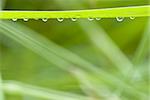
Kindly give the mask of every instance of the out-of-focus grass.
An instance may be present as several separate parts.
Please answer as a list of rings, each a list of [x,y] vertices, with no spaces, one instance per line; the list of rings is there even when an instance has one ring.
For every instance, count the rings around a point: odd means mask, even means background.
[[[14,27],[12,27],[10,22],[10,25],[5,22],[1,22],[1,32],[5,35],[15,40],[25,46],[29,48],[43,57],[49,61],[53,63],[63,69],[69,71],[74,67],[74,64],[82,68],[83,66],[84,70],[95,72],[94,73],[97,75],[99,75],[98,78],[102,78],[104,82],[109,82],[108,87],[111,81],[111,84],[117,88],[116,85],[119,86],[121,87],[119,88],[124,88],[128,89],[123,91],[130,92],[130,94],[137,94],[143,98],[144,98],[144,94],[139,92],[140,91],[135,90],[134,88],[127,85],[123,82],[119,80],[115,77],[113,77],[113,74],[110,74],[102,70],[98,69],[89,63],[88,63],[72,53],[56,45],[51,42],[45,41],[47,40],[37,35],[34,35],[34,33],[30,34],[28,34],[32,32],[30,31],[29,33],[23,34],[24,31],[25,29],[27,33],[28,32],[26,27],[24,30],[23,27],[23,26],[14,25],[16,26]],[[14,28],[16,28],[23,29],[22,31],[19,31]],[[72,64],[68,63],[68,61],[73,63]],[[38,41],[34,39],[34,38],[38,39]],[[68,59],[71,58],[73,59]],[[9,33],[6,33],[7,32]],[[65,56],[66,55],[68,56]],[[92,73],[91,74],[92,76]],[[129,90],[131,91],[128,91]]]
[[[95,22],[88,22],[84,20],[79,20],[76,22],[72,22],[69,20],[65,20],[64,22],[60,23],[54,20],[51,20],[45,23],[39,21],[29,20],[29,22],[24,22],[20,21],[16,22],[3,21],[0,25],[1,42],[2,46],[1,52],[3,53],[3,64],[0,68],[2,71],[4,84],[14,84],[18,86],[24,86],[21,88],[25,88],[24,84],[10,83],[4,80],[14,80],[34,85],[38,85],[45,88],[50,89],[57,89],[57,91],[63,91],[70,92],[74,94],[78,93],[85,96],[90,97],[95,100],[139,100],[143,99],[147,100],[148,94],[148,66],[148,57],[149,50],[145,47],[148,47],[149,43],[146,39],[146,34],[150,35],[149,34],[149,29],[145,30],[148,18],[135,18],[134,20],[130,20],[126,18],[123,22],[118,22],[114,19],[103,19],[99,21]],[[75,0],[70,1],[66,4],[64,0],[56,0],[54,1],[45,1],[48,3],[44,7],[40,7],[44,9],[54,8],[54,6],[60,10],[63,9],[68,9],[71,4],[72,8],[95,8],[99,6],[104,7],[122,6],[133,5],[133,4],[138,5],[146,4],[146,1],[138,1],[122,3],[124,1],[120,1],[118,4],[116,3],[111,4],[107,2],[115,2],[117,1],[108,1],[104,3],[104,1],[93,1],[92,6],[90,1],[83,2],[82,0],[75,1]],[[39,98],[33,98],[29,97],[34,94],[27,94],[20,91],[20,94],[16,96],[6,94],[6,100],[21,100],[19,99],[28,100],[44,100]],[[12,7],[13,3],[15,4],[14,9],[20,9],[23,2],[26,3],[28,2],[13,0],[15,2],[9,1],[6,6],[7,10]],[[133,73],[129,75],[130,77],[125,78],[121,73],[128,69],[125,67],[129,65],[131,67],[135,66],[132,71]],[[29,4],[22,9],[30,9],[39,8],[40,3],[32,2],[34,6]],[[137,46],[141,38],[139,37],[143,37],[141,45]],[[37,90],[39,94],[41,91],[31,87],[30,89]],[[138,47],[137,51],[134,55],[137,47]],[[27,48],[22,47],[21,44]],[[22,3],[19,5],[16,3]],[[36,30],[37,32],[31,31]],[[98,5],[102,3],[103,5]],[[25,27],[22,23],[26,25]],[[98,42],[101,40],[103,42]],[[12,41],[15,40],[16,42]],[[63,70],[59,69],[62,68]]]
[[[3,87],[3,83],[1,73],[0,74],[0,100],[4,100],[4,94]]]
[[[147,27],[146,26],[145,31],[143,35],[139,45],[135,53],[133,60],[134,63],[137,64],[141,63],[142,60],[145,60],[145,58],[147,54],[149,51],[148,52],[149,48],[148,50],[149,46],[149,40],[150,36],[149,38],[150,28],[149,30],[150,24],[150,20],[148,20]]]
[[[27,95],[43,99],[48,99],[57,100],[61,99],[62,100],[90,100],[90,98],[82,96],[69,93],[62,92],[58,91],[50,90],[37,87],[31,85],[27,85],[22,83],[10,81],[9,83],[9,81],[4,83],[3,81],[3,90],[9,93],[10,92],[12,94],[14,94]]]

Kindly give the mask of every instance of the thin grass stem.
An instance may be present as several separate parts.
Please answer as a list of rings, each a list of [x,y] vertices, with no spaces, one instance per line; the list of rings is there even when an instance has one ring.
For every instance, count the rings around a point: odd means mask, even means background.
[[[136,64],[136,65],[141,63],[141,61],[143,61],[146,56],[147,52],[148,54],[149,46],[149,42],[150,44],[149,40],[150,36],[149,38],[150,28],[149,30],[150,24],[150,17],[148,20],[148,23],[145,31],[143,35],[143,37],[140,42],[139,45],[140,46],[138,46],[133,59],[134,64]]]
[[[107,18],[122,17],[137,17],[150,16],[149,9],[150,9],[150,5],[145,5],[143,6],[136,6],[126,7],[112,8],[96,9],[82,10],[78,10],[62,11],[1,11],[0,14],[0,19],[10,19],[17,18],[15,19],[29,18],[33,19],[38,18],[88,18],[90,17],[95,18],[99,17],[103,18]]]
[[[101,27],[97,26],[95,23],[91,23],[86,21],[81,21],[80,24],[83,29],[94,46],[108,58],[112,63],[119,71],[120,72],[126,76],[128,75],[125,75],[131,71],[133,71],[133,65],[131,61],[130,63],[130,61],[125,55],[116,45]]]
[[[81,88],[85,94],[86,94],[91,97],[95,100],[98,100],[98,98],[102,98],[103,97],[102,94],[103,94],[101,90],[100,92],[100,89],[90,82],[89,78],[87,77],[87,73],[86,73],[81,70],[77,68],[74,68],[70,69],[70,71],[77,79],[81,87]]]
[[[13,94],[26,95],[34,97],[37,97],[43,99],[61,100],[91,100],[90,98],[76,94],[63,92],[58,91],[54,90],[47,89],[39,87],[26,84],[14,81],[5,81],[3,84],[3,89],[6,93]]]

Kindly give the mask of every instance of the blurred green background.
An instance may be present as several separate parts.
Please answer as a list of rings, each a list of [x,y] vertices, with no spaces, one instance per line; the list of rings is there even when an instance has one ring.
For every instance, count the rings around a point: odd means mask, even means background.
[[[148,17],[144,17],[140,18],[136,18],[132,21],[130,18],[126,18],[121,22],[119,22],[114,18],[101,19],[100,21],[89,21],[86,19],[79,19],[75,22],[65,18],[63,22],[59,22],[55,19],[49,19],[46,23],[41,20],[35,20],[30,18],[28,22],[24,22],[21,18],[16,22],[9,21],[12,26],[16,24],[23,25],[15,29],[20,30],[22,26],[30,29],[45,37],[60,46],[80,56],[80,57],[104,70],[117,76],[117,77],[121,77],[118,71],[114,68],[113,62],[105,52],[94,45],[90,37],[94,32],[99,33],[103,32],[111,41],[114,45],[118,47],[121,52],[135,65],[135,69],[140,69],[136,72],[138,72],[139,78],[133,82],[137,87],[142,88],[144,94],[147,93],[148,85],[148,75],[147,68],[149,53],[148,49],[149,43],[145,44],[140,48],[141,41],[145,39],[145,34],[150,34],[147,30],[148,30]],[[80,87],[80,84],[74,76],[68,72],[65,71],[53,64],[44,59],[33,51],[21,45],[17,42],[5,36],[1,35],[0,41],[1,49],[1,63],[0,67],[2,74],[3,80],[12,80],[19,81],[25,83],[43,87],[48,89],[52,89],[70,92],[74,93],[85,94]],[[4,1],[2,0],[3,6],[3,10],[49,10],[47,11],[56,10],[74,10],[99,8],[118,7],[122,7],[144,5],[148,5],[149,0],[6,0]],[[15,95],[10,95],[6,94],[6,100],[44,100],[27,96]],[[143,100],[145,99],[137,98],[125,94],[123,94],[124,99],[122,98],[118,100]],[[105,48],[105,43],[101,42],[97,42],[97,44],[102,44]],[[113,48],[112,50],[110,46],[108,51],[113,53]],[[115,87],[114,89],[110,89],[112,93],[115,93]],[[142,53],[137,54],[138,50],[141,50]],[[24,31],[24,35],[25,34],[31,31]],[[116,55],[116,57],[122,57],[117,55]],[[109,85],[108,89],[112,87]],[[118,99],[109,99],[112,100],[116,100]]]

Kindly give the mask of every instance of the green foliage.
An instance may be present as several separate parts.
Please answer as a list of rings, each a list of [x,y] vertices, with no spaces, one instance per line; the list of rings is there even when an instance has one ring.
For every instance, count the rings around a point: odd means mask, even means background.
[[[17,18],[76,18],[79,13],[81,18],[96,17],[109,17],[108,19],[103,19],[99,21],[88,21],[84,19],[79,19],[75,22],[66,19],[66,20],[60,23],[55,20],[51,19],[46,23],[36,20],[30,20],[26,22],[19,20],[16,22],[5,20],[0,20],[0,37],[1,53],[2,57],[0,58],[1,62],[0,68],[3,78],[0,77],[0,99],[13,100],[148,100],[148,80],[148,67],[149,53],[148,49],[149,41],[149,28],[150,26],[148,17],[150,13],[148,11],[149,5],[145,6],[127,7],[115,7],[114,4],[105,3],[101,1],[90,1],[83,2],[83,0],[73,1],[68,1],[68,4],[62,0],[46,1],[45,6],[46,10],[50,8],[46,4],[50,4],[60,8],[63,10],[69,7],[69,2],[72,8],[76,8],[85,7],[86,9],[93,8],[102,3],[109,9],[86,10],[72,11],[64,10],[66,11],[49,12],[34,12],[30,14],[31,12],[13,12],[7,12],[8,8],[15,4],[14,11],[24,1],[20,2],[18,0],[14,0],[14,2],[8,2],[0,16],[1,19],[9,18],[7,19]],[[138,16],[133,20],[126,18],[123,22],[118,22],[110,17],[131,17],[133,16]],[[31,4],[35,6],[25,5],[23,9],[28,10],[27,8],[33,7],[32,10],[41,4],[34,1]],[[142,0],[143,1],[136,1],[135,5],[147,2]],[[131,5],[128,1],[124,6],[128,6],[127,4]],[[124,5],[120,2],[117,6]],[[55,15],[49,16],[50,13]],[[116,2],[115,0],[108,2]],[[122,12],[123,9],[127,13]],[[33,14],[38,13],[38,16]],[[26,2],[31,2],[27,0]]]

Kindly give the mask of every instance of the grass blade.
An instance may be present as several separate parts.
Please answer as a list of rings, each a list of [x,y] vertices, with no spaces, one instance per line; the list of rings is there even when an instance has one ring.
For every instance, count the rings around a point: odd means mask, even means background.
[[[133,60],[134,64],[139,64],[144,58],[148,52],[149,44],[150,43],[149,40],[150,36],[149,38],[150,28],[149,30],[150,24],[150,19],[148,19],[148,24],[146,28],[145,33],[144,32],[143,36],[142,40],[141,40],[139,45],[135,53]]]
[[[133,65],[130,61],[124,54],[116,45],[109,37],[102,28],[101,28],[94,23],[89,22],[85,21],[82,21],[80,24],[82,28],[88,36],[91,41],[95,47],[96,46],[99,50],[99,51],[103,53],[114,65],[115,66],[116,66],[119,71],[120,72],[126,76],[127,73],[130,73],[131,75],[130,71],[133,71]]]
[[[77,68],[72,68],[74,69],[69,71],[78,79],[78,80],[80,84],[81,88],[83,91],[84,92],[89,96],[93,98],[94,100],[98,100],[98,98],[102,98],[103,97],[102,94],[103,94],[101,90],[100,92],[100,89],[95,86],[95,85],[91,83],[87,76],[87,73],[86,73],[81,70]]]
[[[64,92],[57,91],[55,90],[51,90],[47,89],[34,86],[25,84],[19,82],[11,81],[5,81],[3,84],[3,89],[6,93],[15,94],[26,95],[36,97],[43,99],[47,99],[58,100],[91,100],[90,98],[75,94],[68,93]]]
[[[19,19],[26,18],[88,18],[90,17],[95,18],[99,17],[106,18],[123,17],[130,17],[132,16],[137,17],[150,16],[149,9],[150,9],[150,5],[147,5],[143,6],[135,6],[127,7],[111,8],[97,9],[85,10],[81,10],[65,11],[1,11],[0,14],[0,19],[11,19],[15,18]]]

